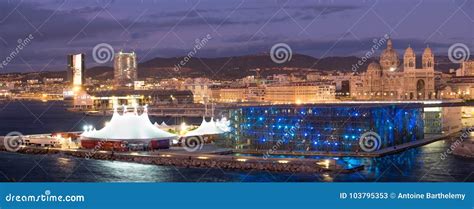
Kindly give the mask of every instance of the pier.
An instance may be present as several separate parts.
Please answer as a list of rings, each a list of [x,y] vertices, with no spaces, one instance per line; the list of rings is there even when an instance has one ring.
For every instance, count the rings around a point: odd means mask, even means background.
[[[170,150],[146,152],[115,152],[100,150],[76,149],[66,149],[42,147],[36,147],[24,146],[16,152],[26,154],[63,154],[75,157],[81,158],[101,160],[112,160],[145,164],[149,164],[165,166],[173,166],[189,168],[216,168],[234,170],[256,170],[274,172],[309,173],[353,173],[364,169],[364,165],[343,165],[339,164],[334,160],[323,160],[290,158],[267,158],[248,156],[235,156],[187,152],[181,151],[181,152]],[[0,144],[0,151],[6,151],[4,146]],[[226,150],[221,150],[222,153]]]
[[[456,133],[451,135],[431,135],[423,139],[397,146],[389,147],[372,152],[304,152],[274,151],[268,156],[277,155],[289,156],[285,158],[262,157],[267,153],[263,150],[235,150],[226,148],[222,148],[208,144],[201,149],[194,152],[189,152],[180,147],[172,147],[169,149],[151,151],[129,152],[115,152],[102,150],[86,149],[76,149],[22,145],[17,152],[27,154],[62,154],[75,157],[82,158],[102,160],[109,160],[166,166],[173,166],[189,168],[215,168],[235,170],[256,170],[274,172],[309,173],[353,173],[359,171],[364,170],[364,165],[351,165],[339,163],[332,159],[315,159],[295,158],[290,156],[313,156],[344,157],[350,156],[357,157],[381,157],[386,155],[395,154],[413,148],[458,135],[460,133]],[[255,156],[235,156],[234,153],[257,155]],[[0,143],[0,151],[7,151],[4,146]],[[0,137],[2,141],[4,137]]]

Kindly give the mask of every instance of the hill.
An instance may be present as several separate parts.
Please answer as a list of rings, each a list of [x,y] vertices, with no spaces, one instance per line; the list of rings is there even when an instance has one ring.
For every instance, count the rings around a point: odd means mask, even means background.
[[[241,78],[250,75],[254,75],[257,73],[253,69],[259,68],[264,70],[260,71],[261,76],[266,76],[276,74],[307,73],[311,71],[329,71],[334,70],[350,72],[355,64],[359,62],[360,58],[354,56],[348,57],[329,57],[320,59],[305,55],[297,54],[293,54],[291,60],[282,64],[278,64],[273,62],[268,54],[213,58],[203,58],[193,57],[179,69],[176,69],[177,64],[185,60],[185,57],[162,58],[158,57],[138,64],[138,77],[142,79],[147,77],[160,78],[185,77],[207,77],[213,79],[229,80]],[[92,77],[99,80],[113,79],[113,68],[106,66],[100,66],[87,69],[85,73],[87,77]],[[455,69],[459,68],[459,64],[455,64],[450,62],[447,56],[437,56],[435,69],[439,71],[446,72],[450,69]],[[43,72],[41,73],[26,73],[32,77],[37,77],[58,76],[65,77],[65,72]],[[360,66],[358,72],[362,72],[366,70],[368,64],[377,58],[371,58]],[[421,67],[421,57],[417,57],[417,67]]]

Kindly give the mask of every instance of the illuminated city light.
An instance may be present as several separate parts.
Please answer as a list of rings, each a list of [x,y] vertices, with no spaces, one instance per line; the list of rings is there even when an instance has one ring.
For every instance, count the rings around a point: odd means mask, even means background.
[[[324,166],[327,170],[329,168],[330,164],[330,160],[325,160],[321,162],[316,163],[319,165]]]

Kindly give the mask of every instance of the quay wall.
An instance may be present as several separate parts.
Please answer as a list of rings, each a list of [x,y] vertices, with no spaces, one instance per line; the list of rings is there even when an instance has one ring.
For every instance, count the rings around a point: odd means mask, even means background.
[[[356,167],[349,169],[335,166],[326,167],[318,165],[315,160],[300,160],[296,159],[281,164],[281,159],[247,159],[244,161],[239,161],[237,157],[214,155],[206,155],[206,157],[195,155],[166,154],[160,155],[138,155],[130,153],[94,152],[90,150],[63,150],[51,148],[24,147],[16,152],[27,154],[63,154],[75,157],[102,160],[114,160],[128,162],[166,166],[173,166],[189,168],[215,168],[241,170],[257,170],[273,172],[309,173],[333,172],[350,173],[363,169],[363,166]],[[0,144],[0,151],[6,151],[6,149]]]

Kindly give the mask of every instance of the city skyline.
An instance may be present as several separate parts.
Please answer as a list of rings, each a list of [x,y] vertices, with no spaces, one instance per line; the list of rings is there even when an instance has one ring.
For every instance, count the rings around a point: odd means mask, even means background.
[[[267,208],[321,207],[332,208],[395,208],[408,200],[411,207],[436,209],[472,207],[474,169],[474,0],[142,0],[138,1],[116,0],[0,0],[0,185],[4,181],[0,194],[0,208],[81,208],[85,207],[150,208],[168,205],[172,208],[244,208],[248,206]]]
[[[387,33],[396,41],[396,50],[401,52],[410,44],[418,54],[429,44],[436,55],[447,55],[449,46],[455,43],[463,43],[470,47],[473,43],[473,17],[469,17],[468,9],[473,7],[473,3],[468,1],[436,1],[432,2],[392,1],[297,1],[269,1],[255,2],[233,1],[224,4],[213,1],[194,1],[170,2],[142,1],[132,9],[127,9],[130,5],[124,2],[93,1],[77,3],[66,1],[49,1],[38,3],[28,1],[2,2],[0,24],[5,29],[0,34],[0,57],[7,57],[17,44],[18,39],[23,39],[30,34],[35,37],[2,71],[7,72],[60,71],[65,70],[64,55],[74,53],[86,53],[86,67],[103,65],[92,61],[92,48],[101,43],[107,43],[113,46],[116,53],[122,49],[138,53],[137,62],[141,62],[157,57],[185,56],[192,48],[196,40],[212,33],[212,40],[196,54],[196,57],[218,57],[268,53],[272,45],[283,42],[291,46],[293,53],[309,55],[315,57],[344,56],[363,56],[373,43],[373,39],[380,39]],[[287,28],[281,29],[283,23]],[[111,62],[104,64],[111,66]],[[458,27],[464,25],[469,27]]]

